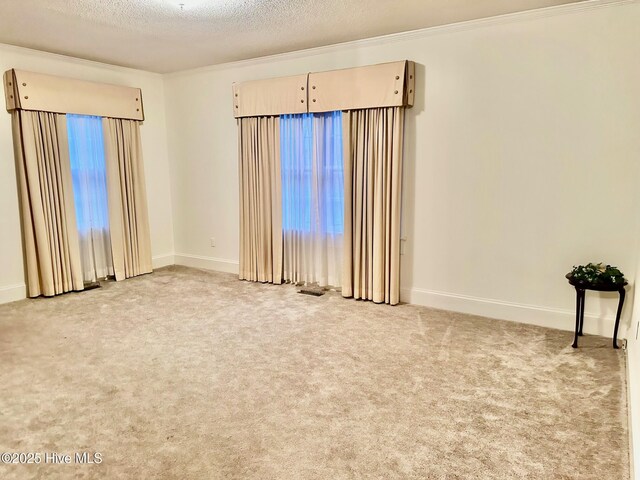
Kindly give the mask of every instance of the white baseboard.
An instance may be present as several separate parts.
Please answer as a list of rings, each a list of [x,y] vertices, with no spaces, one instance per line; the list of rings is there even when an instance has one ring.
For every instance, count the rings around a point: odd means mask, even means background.
[[[175,256],[175,264],[196,268],[199,268],[237,274],[239,270],[239,262],[237,261],[204,256],[176,253]]]
[[[441,309],[499,319],[570,331],[575,331],[575,311],[558,309],[468,296],[413,288],[403,288],[401,292],[401,301]],[[583,329],[584,333],[606,336],[612,336],[615,322],[615,317],[600,317],[585,312]],[[621,322],[618,334],[618,339],[626,338],[627,326]]]
[[[26,298],[26,284],[14,284],[16,285],[0,286],[0,304],[21,300]],[[173,253],[159,255],[152,258],[153,269],[175,264],[174,255]]]
[[[175,257],[174,253],[167,253],[152,257],[152,265],[154,269],[175,264]]]
[[[21,300],[26,298],[26,284],[14,284],[16,285],[11,285],[0,287],[0,304],[5,303]]]
[[[636,480],[640,480],[640,340],[630,339],[628,344],[627,355],[628,405],[629,411],[629,417],[631,478]]]
[[[416,288],[402,288],[401,293],[401,301],[429,307],[524,323],[569,331],[573,331],[575,327],[575,311],[558,309],[468,296],[427,290]],[[191,267],[238,274],[239,261],[181,253],[176,253],[174,257],[175,264]],[[615,317],[604,317],[585,313],[584,333],[606,336],[612,336],[615,321]],[[618,339],[626,338],[627,328],[626,324],[621,323],[619,327]]]
[[[402,288],[401,293],[401,301],[429,307],[518,322],[559,329],[573,331],[575,326],[575,311],[550,308],[461,295],[415,288]],[[158,268],[173,264],[224,272],[238,274],[239,264],[238,260],[233,260],[181,253],[167,253],[153,257],[153,267]],[[615,317],[600,317],[585,312],[584,333],[608,336],[612,335]],[[23,283],[0,287],[0,304],[20,300],[26,298],[26,287]],[[618,338],[626,338],[627,324],[620,324]]]

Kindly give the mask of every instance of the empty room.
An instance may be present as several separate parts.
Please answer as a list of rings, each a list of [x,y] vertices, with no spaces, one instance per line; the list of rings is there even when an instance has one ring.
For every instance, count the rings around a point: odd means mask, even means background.
[[[349,479],[478,480],[640,480],[640,291],[634,288],[640,273],[640,0],[0,0],[0,62],[4,105],[0,125],[0,479],[345,480]]]

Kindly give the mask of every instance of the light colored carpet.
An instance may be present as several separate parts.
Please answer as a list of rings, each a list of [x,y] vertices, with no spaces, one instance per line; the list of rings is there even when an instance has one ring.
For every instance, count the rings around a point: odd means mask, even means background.
[[[171,266],[148,275],[78,294],[0,305],[0,452],[101,452],[104,461],[98,465],[0,465],[1,479],[354,479],[627,479],[629,474],[625,360],[623,351],[613,351],[608,338],[583,337],[580,350],[571,349],[572,333],[405,305],[392,307],[343,299],[334,292],[319,298],[297,294],[295,288],[240,282],[232,275]]]

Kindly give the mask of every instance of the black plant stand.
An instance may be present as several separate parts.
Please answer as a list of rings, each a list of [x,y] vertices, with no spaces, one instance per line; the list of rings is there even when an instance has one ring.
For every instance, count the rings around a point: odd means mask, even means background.
[[[588,290],[610,292],[618,291],[619,295],[619,299],[613,336],[613,348],[618,350],[617,339],[618,329],[625,297],[625,290],[626,282],[616,285],[597,285],[584,282],[580,282],[574,281],[568,274],[567,277],[570,284],[575,287],[577,296],[576,311],[576,323],[574,341],[572,347],[577,349],[578,345],[578,336],[582,336],[584,319],[585,291]]]

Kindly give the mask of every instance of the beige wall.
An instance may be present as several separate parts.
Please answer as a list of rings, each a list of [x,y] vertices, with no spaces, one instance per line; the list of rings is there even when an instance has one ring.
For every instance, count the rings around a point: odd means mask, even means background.
[[[116,67],[4,45],[0,45],[0,72],[13,68],[66,76],[82,79],[142,88],[147,119],[141,129],[142,135],[153,253],[156,265],[173,261],[173,231],[168,159],[167,155],[164,87],[161,75]],[[25,293],[21,240],[10,115],[5,111],[4,106],[0,112],[0,302],[23,298]]]
[[[618,264],[632,281],[636,276],[637,252],[634,236],[639,219],[640,131],[640,45],[638,41],[639,3],[595,8],[576,7],[570,14],[527,14],[308,51],[169,75],[165,82],[177,262],[236,272],[238,255],[238,206],[236,124],[231,111],[231,82],[408,59],[418,62],[416,104],[407,117],[403,236],[407,238],[402,264],[403,298],[416,303],[568,329],[573,329],[574,294],[563,277],[572,265],[593,260]],[[585,330],[610,335],[616,298],[588,296]],[[216,247],[210,247],[210,237],[216,238]]]

